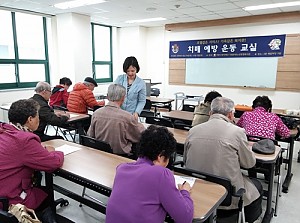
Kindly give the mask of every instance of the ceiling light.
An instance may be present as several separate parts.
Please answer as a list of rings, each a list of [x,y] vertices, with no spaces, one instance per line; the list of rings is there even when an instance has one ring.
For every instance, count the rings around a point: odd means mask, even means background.
[[[158,9],[154,7],[150,7],[145,9],[147,10],[145,11],[156,11]]]
[[[294,6],[298,6],[300,5],[300,1],[296,1],[294,2],[278,3],[273,4],[269,4],[253,6],[249,6],[242,8],[247,11],[259,10],[275,8],[288,7]]]
[[[66,9],[79,7],[84,6],[96,4],[102,3],[107,1],[103,0],[73,0],[75,1],[70,1],[59,3],[54,5],[54,7],[62,9]]]
[[[129,20],[125,22],[127,23],[140,23],[147,22],[162,21],[167,19],[162,17],[158,17],[156,18],[143,19],[137,20]]]

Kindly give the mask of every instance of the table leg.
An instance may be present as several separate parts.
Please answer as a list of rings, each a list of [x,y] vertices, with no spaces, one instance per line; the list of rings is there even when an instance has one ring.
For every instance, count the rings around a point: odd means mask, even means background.
[[[267,197],[267,204],[265,214],[263,218],[263,223],[269,223],[271,220],[273,216],[274,210],[274,208],[272,208],[272,199],[273,187],[274,181],[275,167],[275,163],[271,163],[269,168],[270,177],[268,186]]]
[[[293,176],[292,171],[291,173],[292,167],[293,152],[294,146],[294,138],[292,137],[291,136],[289,140],[290,142],[289,154],[288,163],[288,168],[286,176],[282,187],[283,187],[282,192],[287,193],[288,193],[288,188],[291,180]]]
[[[56,206],[54,198],[53,180],[53,174],[51,173],[46,173],[45,171],[45,178],[46,188],[50,202],[52,211],[56,214]]]

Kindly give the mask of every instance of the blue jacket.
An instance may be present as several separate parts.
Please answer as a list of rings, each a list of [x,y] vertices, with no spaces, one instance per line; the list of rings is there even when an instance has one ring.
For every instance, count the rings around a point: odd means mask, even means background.
[[[131,113],[132,114],[136,112],[140,114],[144,107],[146,102],[146,85],[143,79],[142,79],[137,76],[136,77],[128,93],[125,98],[125,100],[121,107],[122,107],[122,109],[127,111]],[[117,84],[119,84],[125,87],[127,93],[127,84],[128,84],[127,80],[127,76],[128,75],[124,74],[118,76],[115,82]]]

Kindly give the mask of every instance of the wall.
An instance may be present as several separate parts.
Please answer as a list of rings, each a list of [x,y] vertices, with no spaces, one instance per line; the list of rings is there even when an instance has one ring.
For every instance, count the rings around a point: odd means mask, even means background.
[[[299,33],[300,27],[300,22],[298,23],[279,24],[263,25],[259,24],[243,25],[245,26],[237,25],[197,29],[189,31],[165,31],[165,44],[164,48],[165,56],[165,81],[166,79],[163,96],[174,98],[174,93],[179,92],[184,92],[191,95],[205,95],[208,91],[215,90],[219,91],[222,95],[230,98],[234,100],[236,104],[244,104],[251,105],[254,98],[258,95],[266,95],[270,97],[273,102],[273,108],[300,109],[300,93],[276,91],[272,90],[272,91],[242,89],[238,89],[223,87],[201,87],[170,85],[168,83],[168,78],[169,62],[168,53],[169,41],[201,39],[220,38],[228,37],[251,36],[285,34]]]
[[[57,34],[57,37],[52,40],[57,42],[57,48],[52,49],[57,52],[58,60],[59,58],[58,65],[57,74],[51,73],[51,75],[54,75],[60,78],[64,76],[68,76],[72,81],[74,83],[82,81],[87,76],[92,76],[92,40],[90,19],[88,16],[71,13],[57,15],[56,18],[57,27],[53,27]]]
[[[259,24],[228,26],[198,29],[184,32],[165,31],[164,27],[146,28],[142,27],[116,28],[113,29],[113,36],[114,42],[113,55],[114,67],[113,65],[114,78],[123,73],[122,69],[122,65],[125,58],[132,55],[138,58],[141,68],[139,76],[143,78],[151,78],[153,82],[163,82],[163,84],[158,86],[161,90],[161,97],[166,97],[175,98],[174,93],[183,91],[187,94],[194,95],[205,95],[208,91],[217,90],[225,96],[233,99],[235,103],[251,105],[254,98],[258,95],[267,95],[272,99],[274,108],[299,109],[300,105],[299,93],[277,91],[263,91],[244,89],[237,89],[222,87],[202,87],[171,85],[168,84],[169,68],[169,62],[168,53],[169,41],[178,40],[214,38],[263,35],[288,34],[299,33],[300,27],[300,22],[296,23],[264,25]],[[51,48],[50,53],[51,85],[53,86],[58,83],[59,78],[66,75],[71,77],[74,83],[82,81],[84,77],[92,73],[92,67],[91,63],[92,59],[90,20],[88,16],[69,13],[52,17],[51,36],[49,39]],[[30,98],[34,93],[33,89],[21,89],[23,90],[3,91],[0,92],[0,104],[17,100],[21,98]],[[101,84],[94,91],[95,94],[106,94],[109,83],[107,84]],[[0,121],[3,117],[2,112],[0,112]]]

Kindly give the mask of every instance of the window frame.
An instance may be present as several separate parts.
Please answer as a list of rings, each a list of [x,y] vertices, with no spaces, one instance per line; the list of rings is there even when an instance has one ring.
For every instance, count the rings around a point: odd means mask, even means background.
[[[95,23],[91,23],[92,35],[92,54],[93,59],[92,64],[93,78],[99,83],[103,83],[112,82],[113,80],[113,63],[112,59],[113,57],[112,44],[113,46],[112,39],[112,26],[104,25]],[[110,30],[110,61],[103,61],[95,60],[95,51],[96,53],[95,45],[94,26],[99,26],[108,27]],[[109,77],[107,78],[96,78],[96,66],[98,65],[109,65]]]
[[[45,72],[45,81],[49,83],[50,83],[49,66],[48,44],[47,31],[47,24],[46,17],[42,16],[41,17],[43,20],[43,28],[45,59],[20,59],[19,56],[17,39],[16,20],[15,16],[15,12],[11,12],[12,20],[12,26],[13,38],[15,57],[14,59],[0,59],[0,64],[14,64],[15,66],[15,82],[7,83],[0,83],[0,90],[8,89],[29,88],[37,86],[35,85],[41,80],[39,80],[32,82],[20,82],[19,65],[22,64],[44,64]],[[20,13],[25,13],[23,12],[17,12]]]

